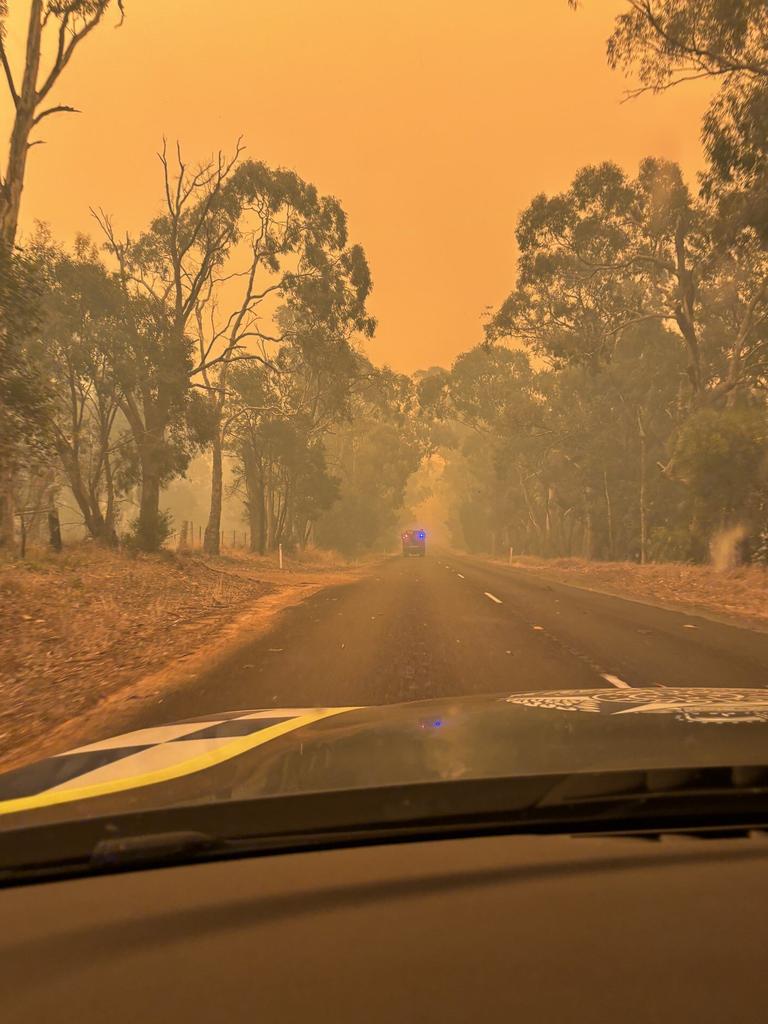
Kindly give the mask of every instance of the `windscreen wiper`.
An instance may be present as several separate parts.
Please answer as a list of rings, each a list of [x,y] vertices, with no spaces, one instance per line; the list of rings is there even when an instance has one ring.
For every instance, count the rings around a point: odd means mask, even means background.
[[[700,799],[714,793],[723,796],[730,793],[735,796],[768,791],[768,765],[747,766],[720,766],[685,768],[658,768],[600,773],[575,773],[561,777],[536,803],[537,808],[564,806],[585,806],[596,801],[625,801],[688,796]]]
[[[0,848],[0,885],[234,857],[361,845],[500,834],[660,834],[670,832],[756,830],[768,828],[768,767],[760,766],[594,773],[456,780],[186,805],[37,826],[3,833]]]
[[[230,844],[226,840],[196,831],[174,831],[99,840],[89,856],[89,866],[95,870],[108,870],[129,869],[150,864],[157,865],[173,863],[199,856],[225,852]]]

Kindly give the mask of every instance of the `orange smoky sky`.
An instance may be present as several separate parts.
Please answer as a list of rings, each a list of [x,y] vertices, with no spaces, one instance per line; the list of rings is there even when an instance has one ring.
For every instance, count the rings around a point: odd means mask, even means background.
[[[248,156],[293,169],[342,202],[348,214],[351,238],[365,246],[375,282],[371,306],[380,326],[367,351],[375,361],[406,371],[449,362],[481,338],[483,313],[506,297],[515,274],[514,226],[518,215],[537,192],[564,189],[578,166],[611,158],[630,171],[644,155],[653,154],[679,161],[692,182],[702,163],[698,124],[708,93],[698,84],[622,104],[627,82],[605,64],[605,42],[616,14],[627,6],[619,0],[584,0],[576,13],[562,0],[217,0],[125,0],[126,19],[118,30],[116,11],[85,41],[57,86],[54,102],[71,104],[83,112],[47,119],[40,134],[47,144],[32,149],[22,211],[24,228],[41,219],[65,242],[81,231],[96,233],[88,207],[102,206],[122,229],[139,230],[160,207],[158,151],[162,136],[180,141],[190,161],[233,146],[242,134]],[[19,55],[28,3],[10,0],[9,48]],[[7,94],[1,106],[5,137],[10,110]]]

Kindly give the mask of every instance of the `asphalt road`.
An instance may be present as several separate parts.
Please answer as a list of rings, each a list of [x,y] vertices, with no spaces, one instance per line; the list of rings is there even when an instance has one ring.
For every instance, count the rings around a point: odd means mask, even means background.
[[[768,686],[768,634],[568,586],[474,558],[437,553],[421,558],[392,557],[359,582],[326,589],[284,614],[276,628],[210,673],[154,705],[137,710],[135,728],[218,711],[260,707],[368,705],[455,695],[572,688],[666,686]]]

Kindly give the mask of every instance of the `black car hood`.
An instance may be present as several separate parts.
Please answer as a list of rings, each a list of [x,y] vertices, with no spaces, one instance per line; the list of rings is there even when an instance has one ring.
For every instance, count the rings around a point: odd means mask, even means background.
[[[768,764],[768,691],[763,689],[651,688],[547,691],[444,699],[365,708],[277,709],[228,711],[140,730],[92,743],[0,775],[0,829],[31,823],[194,803],[449,780],[679,767]]]

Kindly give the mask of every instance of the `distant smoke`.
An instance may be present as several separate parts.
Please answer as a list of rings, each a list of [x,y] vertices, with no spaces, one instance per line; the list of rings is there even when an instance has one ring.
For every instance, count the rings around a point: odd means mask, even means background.
[[[740,564],[738,546],[745,538],[747,534],[746,526],[737,525],[720,531],[713,536],[710,542],[710,557],[712,565],[716,571],[726,571],[735,567]]]

